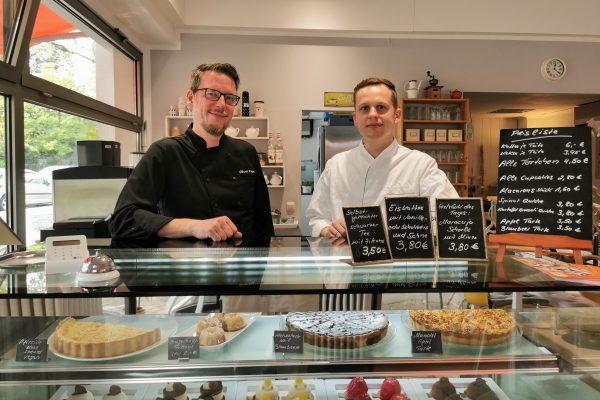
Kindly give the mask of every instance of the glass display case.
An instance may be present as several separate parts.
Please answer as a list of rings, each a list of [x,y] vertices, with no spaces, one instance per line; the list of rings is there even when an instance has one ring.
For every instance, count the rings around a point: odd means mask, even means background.
[[[600,311],[594,308],[506,310],[516,323],[514,329],[501,343],[475,342],[456,344],[442,336],[441,353],[416,352],[412,339],[415,328],[408,310],[382,310],[388,323],[377,341],[354,349],[319,345],[304,339],[301,353],[275,351],[274,336],[276,331],[289,331],[288,314],[264,315],[257,313],[242,313],[245,324],[237,331],[227,332],[224,343],[198,345],[198,357],[173,358],[171,338],[197,336],[199,322],[213,316],[201,314],[155,315],[103,315],[80,318],[79,322],[119,325],[144,330],[157,330],[161,333],[151,344],[115,355],[92,356],[63,350],[55,339],[49,339],[47,357],[40,361],[21,361],[24,340],[39,339],[43,343],[58,332],[57,327],[64,318],[38,316],[4,317],[0,319],[0,399],[68,399],[76,391],[75,385],[81,385],[98,400],[108,393],[111,385],[118,385],[131,400],[164,398],[163,391],[170,381],[184,383],[189,400],[200,398],[200,385],[208,381],[221,381],[226,399],[252,399],[267,377],[278,389],[280,399],[311,398],[334,400],[346,397],[352,400],[365,394],[345,393],[351,379],[358,376],[365,377],[370,398],[388,398],[379,392],[385,376],[396,376],[406,397],[413,399],[433,399],[434,383],[446,376],[462,399],[476,398],[473,387],[486,385],[500,399],[596,398],[600,391],[596,373],[600,360],[600,345],[597,339]],[[269,247],[218,247],[204,242],[186,243],[187,248],[106,248],[101,250],[114,259],[121,276],[112,286],[99,288],[80,287],[75,273],[45,275],[42,253],[23,253],[0,261],[0,301],[30,299],[110,297],[132,297],[180,294],[287,294],[374,293],[415,292],[562,290],[599,290],[600,286],[581,285],[553,280],[507,254],[503,263],[495,263],[493,251],[488,262],[446,261],[397,262],[383,265],[351,266],[348,248],[332,247],[322,241],[297,238],[275,238]],[[296,378],[302,378],[312,392],[296,398],[293,392]]]

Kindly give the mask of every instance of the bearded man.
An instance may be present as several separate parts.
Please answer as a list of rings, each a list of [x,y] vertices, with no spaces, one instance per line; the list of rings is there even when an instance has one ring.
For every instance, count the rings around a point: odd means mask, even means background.
[[[190,88],[187,92],[187,103],[193,114],[193,122],[182,136],[165,138],[153,143],[133,171],[121,193],[110,221],[111,235],[116,239],[182,238],[191,237],[221,241],[231,238],[249,241],[274,236],[268,191],[255,148],[246,141],[229,137],[223,133],[230,123],[239,99],[237,92],[240,81],[235,66],[224,63],[201,64],[191,72]]]

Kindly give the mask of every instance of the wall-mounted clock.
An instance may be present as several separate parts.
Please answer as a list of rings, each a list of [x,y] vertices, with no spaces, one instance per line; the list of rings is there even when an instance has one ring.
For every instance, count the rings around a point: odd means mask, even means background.
[[[562,79],[565,76],[567,67],[565,62],[559,58],[551,58],[542,62],[541,69],[541,73],[544,78],[548,80],[554,81]]]

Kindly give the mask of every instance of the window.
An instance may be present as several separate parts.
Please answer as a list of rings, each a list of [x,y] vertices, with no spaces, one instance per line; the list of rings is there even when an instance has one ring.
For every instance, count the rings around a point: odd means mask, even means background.
[[[3,28],[0,54],[3,59],[7,53],[10,39],[19,45],[10,49],[10,63],[0,63],[0,134],[2,139],[0,147],[0,215],[28,246],[40,239],[40,230],[53,225],[52,172],[60,168],[77,165],[76,144],[78,140],[115,140],[121,143],[122,159],[126,160],[129,152],[137,151],[142,124],[141,85],[141,71],[142,53],[90,9],[84,2],[69,0],[0,0]],[[10,31],[14,14],[22,17],[14,32]],[[32,32],[30,40],[26,32]]]
[[[19,8],[20,1],[14,0],[0,0],[0,26],[2,33],[0,37],[0,60],[5,61],[5,55],[7,52],[7,47],[10,43],[12,30],[12,25],[13,25],[16,13]]]
[[[119,108],[136,115],[136,62],[100,36],[55,1],[49,0],[42,0],[34,26],[29,51],[29,69],[31,74],[76,92]]]

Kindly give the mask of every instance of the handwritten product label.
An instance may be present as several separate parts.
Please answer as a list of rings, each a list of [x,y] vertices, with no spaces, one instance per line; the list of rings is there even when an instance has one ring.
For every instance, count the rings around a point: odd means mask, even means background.
[[[406,197],[402,198],[398,197],[391,198],[385,198],[387,227],[392,258],[397,259],[434,259],[435,257],[432,237],[431,226],[429,199],[425,197]]]
[[[592,161],[590,128],[584,127],[570,128],[524,129],[501,130],[499,156],[498,185],[498,199],[496,211],[496,233],[519,233],[565,235],[578,239],[591,240],[592,235],[591,196]]]
[[[412,353],[443,353],[442,346],[442,339],[441,332],[437,331],[413,331],[411,337],[411,343]]]
[[[389,261],[391,257],[388,247],[387,239],[384,228],[381,210],[378,206],[368,206],[366,207],[344,207],[343,212],[353,260],[356,263],[363,263]]]
[[[190,336],[188,337],[170,337],[168,340],[168,360],[191,359],[200,359],[199,350],[199,337]]]
[[[480,198],[462,198],[460,199],[436,199],[437,217],[438,249],[440,258],[465,259],[487,259],[486,244],[486,239],[483,222],[483,213],[482,202]]]
[[[48,345],[46,339],[20,339],[17,344],[16,361],[47,362],[47,355]]]
[[[438,272],[438,287],[446,290],[451,289],[460,291],[485,290],[485,285],[484,281],[486,264],[479,265],[481,266],[471,265],[466,265],[463,267],[455,267],[441,268]]]
[[[274,352],[299,353],[303,353],[303,336],[302,332],[288,331],[274,331],[273,342],[274,340]]]

